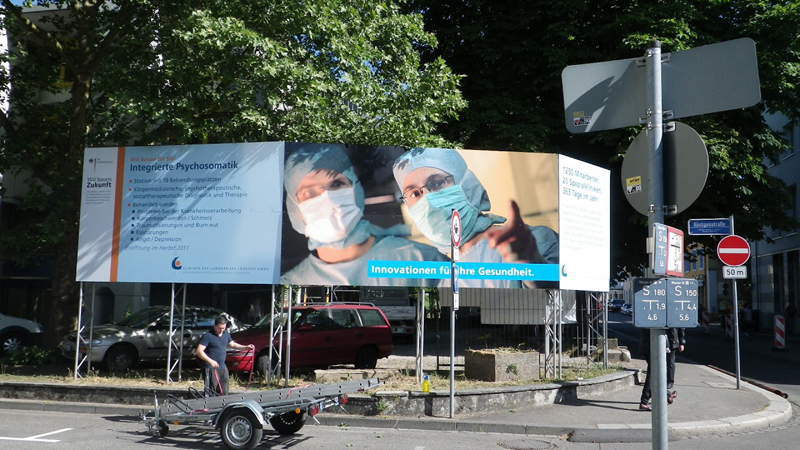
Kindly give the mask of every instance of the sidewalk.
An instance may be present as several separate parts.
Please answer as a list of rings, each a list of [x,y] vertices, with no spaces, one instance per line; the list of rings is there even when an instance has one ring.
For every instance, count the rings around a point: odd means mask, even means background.
[[[609,391],[565,403],[517,408],[513,410],[465,415],[456,415],[454,419],[428,416],[410,417],[375,417],[328,413],[324,412],[316,416],[322,426],[341,426],[432,430],[509,433],[528,435],[569,435],[572,442],[651,442],[651,413],[638,410],[641,385],[618,391]],[[734,378],[706,366],[678,362],[676,388],[679,394],[674,404],[668,406],[668,426],[672,437],[722,435],[779,426],[793,419],[792,405],[784,398],[742,381],[739,391]],[[0,399],[0,409],[21,409],[137,416],[142,407],[138,406],[65,402]],[[314,420],[309,420],[307,425],[314,426]]]
[[[638,410],[641,386],[634,386],[622,391],[610,392],[566,403],[513,409],[509,411],[459,416],[454,419],[425,417],[413,418],[381,418],[324,414],[317,416],[323,425],[339,425],[343,423],[352,426],[492,432],[541,435],[570,435],[570,440],[578,442],[651,442],[651,413]],[[734,378],[705,366],[678,362],[676,388],[679,394],[674,403],[668,407],[668,425],[671,435],[675,437],[727,434],[779,426],[793,418],[792,405],[783,398],[747,383],[741,383],[741,389],[737,390]]]

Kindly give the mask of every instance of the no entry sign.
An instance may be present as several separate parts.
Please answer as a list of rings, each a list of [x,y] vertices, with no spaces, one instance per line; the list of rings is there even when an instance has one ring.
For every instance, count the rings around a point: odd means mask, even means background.
[[[729,266],[740,266],[748,261],[750,254],[750,247],[746,240],[739,236],[735,235],[731,235],[722,239],[718,245],[717,253],[720,261]]]

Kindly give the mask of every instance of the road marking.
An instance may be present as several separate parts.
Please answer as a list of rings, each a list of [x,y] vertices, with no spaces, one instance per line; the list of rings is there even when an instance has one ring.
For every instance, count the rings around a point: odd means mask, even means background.
[[[423,446],[418,446],[413,450],[425,450],[425,447]]]
[[[64,429],[58,430],[38,435],[24,438],[0,437],[0,440],[23,441],[35,442],[54,443],[60,442],[60,440],[46,439],[39,439],[43,437],[72,430],[72,428],[66,428]]]

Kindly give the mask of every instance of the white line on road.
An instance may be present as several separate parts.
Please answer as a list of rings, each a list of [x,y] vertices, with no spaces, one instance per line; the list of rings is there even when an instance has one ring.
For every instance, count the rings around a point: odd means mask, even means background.
[[[54,443],[60,442],[60,440],[46,439],[39,439],[42,437],[51,435],[72,430],[72,428],[66,428],[64,429],[58,430],[38,435],[25,438],[1,437],[0,436],[0,440],[23,441],[35,442]]]
[[[423,446],[418,446],[413,450],[425,450],[425,447]]]

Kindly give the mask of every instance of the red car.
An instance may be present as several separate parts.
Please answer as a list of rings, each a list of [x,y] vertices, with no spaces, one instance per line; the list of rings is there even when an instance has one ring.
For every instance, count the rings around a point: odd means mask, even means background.
[[[358,369],[375,368],[378,359],[390,356],[393,351],[391,326],[381,310],[369,304],[333,303],[305,305],[292,308],[292,324],[291,357],[289,363],[291,368],[326,368],[331,365],[344,364],[352,364]],[[254,344],[255,351],[231,350],[227,353],[226,364],[230,372],[249,371],[253,368],[253,354],[255,354],[256,370],[266,374],[269,361],[270,317],[265,317],[253,326],[244,331],[232,334],[233,339],[240,344]],[[283,330],[283,364],[287,363],[286,348],[287,332]],[[282,335],[276,334],[273,341],[273,347],[278,347]]]

